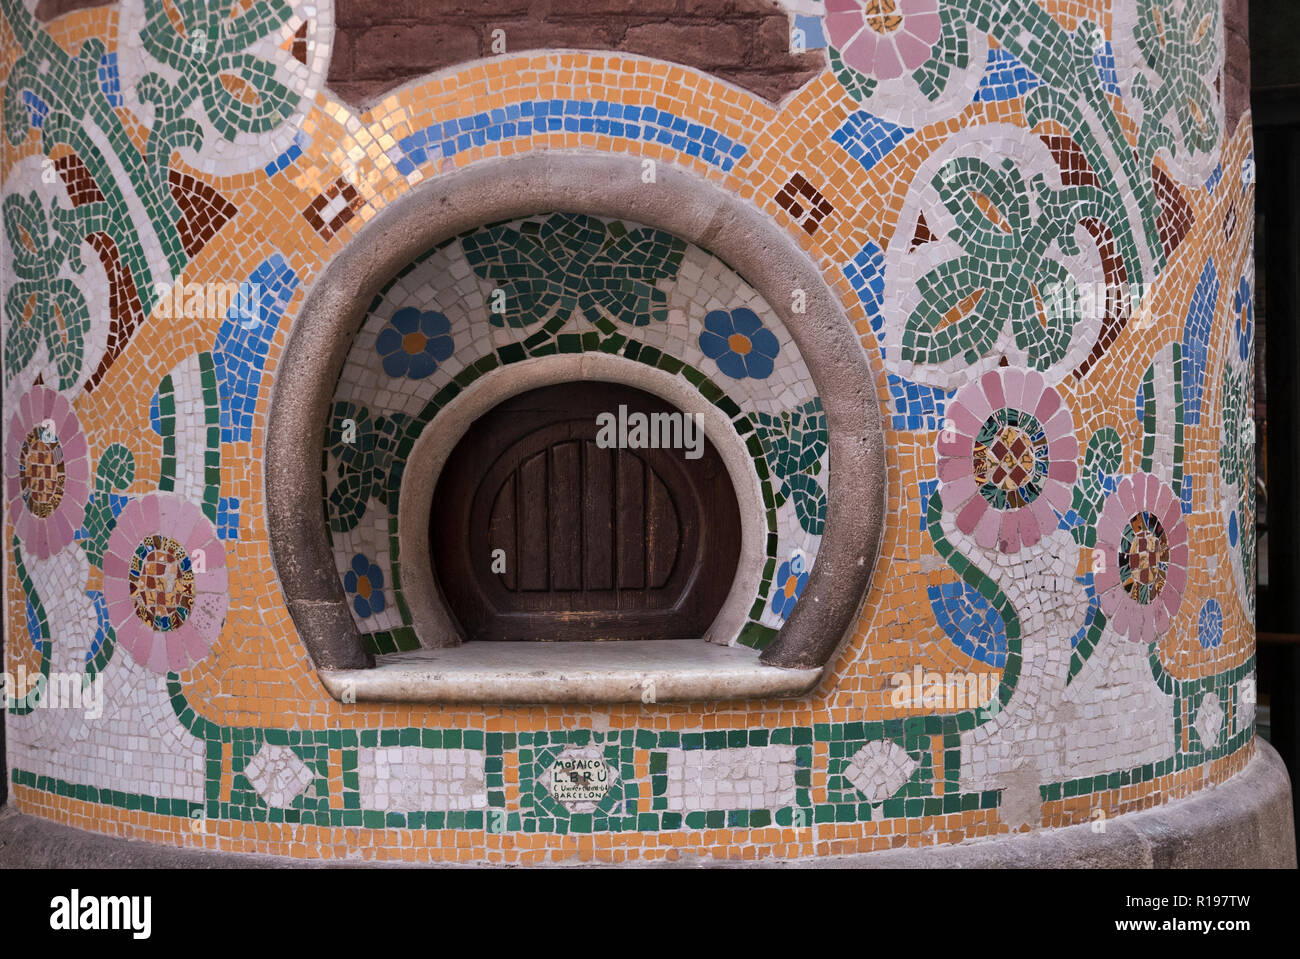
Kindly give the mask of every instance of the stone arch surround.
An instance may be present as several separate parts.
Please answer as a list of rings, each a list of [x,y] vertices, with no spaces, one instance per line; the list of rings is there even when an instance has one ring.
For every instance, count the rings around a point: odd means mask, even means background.
[[[581,153],[547,153],[485,161],[419,185],[379,213],[321,272],[299,311],[273,391],[266,456],[269,525],[276,570],[300,634],[318,669],[362,669],[372,662],[349,611],[333,560],[314,482],[302,480],[319,469],[319,438],[324,434],[333,388],[370,303],[391,277],[437,243],[479,225],[554,210],[615,217],[662,229],[718,255],[763,295],[792,335],[823,399],[827,424],[830,470],[826,530],[804,597],[761,659],[770,665],[797,668],[823,667],[849,627],[864,598],[879,539],[885,497],[883,438],[874,408],[873,380],[852,328],[812,261],[766,216],[693,174],[660,163],[654,183],[643,183],[640,159]],[[806,313],[794,314],[792,290],[806,293]]]

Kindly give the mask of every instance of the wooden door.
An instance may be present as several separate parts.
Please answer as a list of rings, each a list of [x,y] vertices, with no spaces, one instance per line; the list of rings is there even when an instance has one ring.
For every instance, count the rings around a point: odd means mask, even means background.
[[[468,640],[601,640],[699,637],[707,630],[730,589],[739,557],[740,521],[734,491],[722,460],[706,438],[700,458],[691,460],[681,448],[602,448],[597,441],[601,413],[683,414],[652,394],[617,384],[585,382],[546,387],[511,398],[475,422],[449,457],[436,487],[430,522],[431,550],[439,588]]]

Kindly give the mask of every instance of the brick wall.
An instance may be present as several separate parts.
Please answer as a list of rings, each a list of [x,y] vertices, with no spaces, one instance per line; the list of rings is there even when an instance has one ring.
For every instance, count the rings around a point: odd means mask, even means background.
[[[1249,37],[1249,0],[1225,0],[1224,11],[1225,44],[1224,75],[1224,96],[1226,133],[1231,136],[1241,115],[1249,109],[1251,79]]]
[[[646,55],[697,67],[772,100],[778,100],[826,68],[822,50],[793,55],[789,51],[789,16],[772,0],[336,0],[338,28],[329,76],[329,87],[349,102],[359,103],[423,74],[491,54],[493,30],[504,30],[507,52],[552,48],[615,50]]]

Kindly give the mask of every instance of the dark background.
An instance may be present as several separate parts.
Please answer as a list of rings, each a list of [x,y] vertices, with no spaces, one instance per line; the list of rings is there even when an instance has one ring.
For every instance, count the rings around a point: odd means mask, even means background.
[[[1250,74],[1256,162],[1256,410],[1259,477],[1263,486],[1260,514],[1260,578],[1257,607],[1259,689],[1261,706],[1260,731],[1280,752],[1295,783],[1300,776],[1300,714],[1295,703],[1300,680],[1300,485],[1297,481],[1300,452],[1300,273],[1300,4],[1293,0],[1252,0],[1250,7]]]

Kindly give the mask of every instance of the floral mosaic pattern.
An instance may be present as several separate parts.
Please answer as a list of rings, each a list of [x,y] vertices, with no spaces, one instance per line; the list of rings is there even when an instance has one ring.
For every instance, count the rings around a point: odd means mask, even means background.
[[[638,327],[667,319],[666,296],[654,283],[673,277],[681,261],[683,242],[650,228],[627,229],[617,222],[608,225],[590,216],[557,214],[540,221],[526,221],[517,228],[507,225],[490,228],[462,240],[465,257],[482,279],[496,283],[501,295],[491,311],[490,322],[526,328],[554,314],[565,318],[576,309],[591,323],[604,315]]]
[[[1254,730],[1254,519],[1250,126],[1229,124],[1222,101],[1223,14],[1215,0],[838,0],[797,6],[792,22],[827,70],[779,106],[684,67],[616,54],[505,55],[401,88],[359,113],[326,89],[335,13],[329,0],[267,0],[220,7],[197,0],[132,0],[41,24],[19,0],[0,0],[4,36],[3,303],[6,671],[81,676],[105,692],[99,721],[16,698],[5,716],[13,801],[25,812],[173,844],[195,843],[194,821],[221,824],[204,843],[300,856],[304,827],[331,856],[522,861],[722,853],[791,856],[949,842],[1141,809],[1231,777],[1249,761]],[[765,211],[815,261],[859,333],[875,378],[855,398],[880,405],[888,458],[885,545],[859,620],[818,690],[794,712],[760,702],[626,710],[378,707],[337,704],[314,681],[270,570],[261,451],[274,373],[307,285],[386,203],[445,171],[533,150],[623,154],[681,167]],[[415,646],[394,529],[406,455],[454,396],[528,358],[597,351],[679,377],[724,413],[749,451],[765,501],[765,567],[739,644],[763,647],[805,598],[835,479],[822,401],[794,340],[825,318],[788,331],[744,279],[708,252],[650,227],[566,211],[477,229],[420,257],[371,304],[340,380],[322,444],[324,503],[339,577],[355,619],[377,652]],[[892,703],[893,678],[955,669],[984,683],[978,704]],[[593,808],[569,809],[549,792],[561,755],[600,759],[615,785]],[[1028,777],[1038,785],[1028,812],[1007,794]],[[241,291],[209,308],[211,285]]]
[[[1149,475],[1123,479],[1108,499],[1098,523],[1099,563],[1093,580],[1104,612],[1111,618],[1112,626],[1135,642],[1153,642],[1157,635],[1167,631],[1172,617],[1178,612],[1186,586],[1189,549],[1180,503],[1170,489]]]
[[[38,558],[47,558],[59,552],[73,540],[76,529],[81,526],[89,493],[90,460],[86,441],[72,407],[63,396],[38,385],[24,395],[8,425],[5,440],[5,492],[9,520],[27,551]]]
[[[389,376],[419,379],[432,375],[439,363],[450,357],[454,351],[454,342],[449,333],[450,328],[446,317],[435,311],[422,312],[408,307],[395,312],[377,339],[376,345],[384,370]]]
[[[133,501],[122,512],[109,539],[104,559],[104,600],[119,644],[141,665],[161,674],[180,672],[203,660],[220,634],[229,600],[225,551],[211,523],[197,506],[173,497],[155,494]]]
[[[972,535],[979,546],[1011,553],[1036,544],[1058,525],[1058,516],[1066,511],[1077,474],[1078,444],[1074,437],[1072,417],[1057,392],[1036,373],[1009,369],[990,372],[962,389],[948,405],[949,420],[938,440],[940,495],[945,508],[956,514],[956,524],[963,532]]]
[[[733,379],[753,378],[764,379],[771,375],[780,347],[779,340],[763,324],[756,314],[744,307],[732,311],[714,310],[705,315],[704,330],[700,333],[699,344],[705,355],[714,361],[722,372]]]
[[[861,3],[856,0],[828,0],[825,21],[828,40],[839,53],[846,66],[864,74],[888,80],[916,70],[929,59],[942,31],[938,0],[883,0]]]

